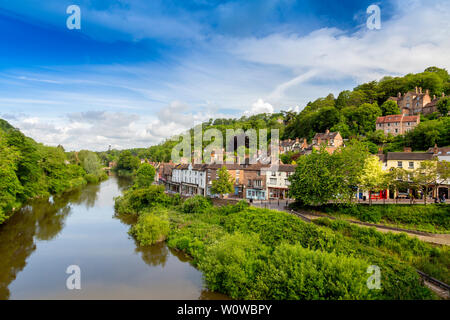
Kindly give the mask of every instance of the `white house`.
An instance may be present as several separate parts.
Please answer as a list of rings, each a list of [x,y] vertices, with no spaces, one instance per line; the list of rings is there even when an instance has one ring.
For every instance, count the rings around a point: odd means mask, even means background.
[[[266,180],[267,194],[269,199],[284,199],[288,197],[288,190],[290,185],[289,176],[295,172],[295,166],[287,164],[281,164],[277,165],[274,165],[266,169]]]
[[[191,164],[181,164],[172,169],[172,183],[175,183],[179,185],[179,191],[181,195],[205,195],[206,185],[206,172],[204,169],[204,165],[198,164],[193,165]]]

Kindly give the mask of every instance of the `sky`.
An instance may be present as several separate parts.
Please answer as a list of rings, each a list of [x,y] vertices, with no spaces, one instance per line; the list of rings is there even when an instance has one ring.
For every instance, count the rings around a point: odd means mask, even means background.
[[[45,0],[0,0],[0,116],[39,142],[51,145],[63,145],[66,150],[89,149],[99,151],[114,148],[150,147],[209,118],[225,118],[284,110],[301,110],[308,102],[332,93],[336,95],[366,81],[378,80],[387,75],[396,76],[419,72],[430,66],[436,66],[450,70],[450,0],[390,0],[382,1],[350,0],[346,1],[292,0],[192,0]],[[370,15],[365,11],[373,3],[381,9],[381,29],[368,29],[366,23]],[[66,11],[69,5],[78,5],[81,12],[81,29],[68,29],[66,22],[70,15]]]

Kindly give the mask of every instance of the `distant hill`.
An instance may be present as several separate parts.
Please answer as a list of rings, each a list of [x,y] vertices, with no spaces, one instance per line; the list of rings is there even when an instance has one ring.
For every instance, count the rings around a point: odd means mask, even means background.
[[[7,131],[13,129],[15,128],[5,120],[0,118],[0,130],[5,131]]]

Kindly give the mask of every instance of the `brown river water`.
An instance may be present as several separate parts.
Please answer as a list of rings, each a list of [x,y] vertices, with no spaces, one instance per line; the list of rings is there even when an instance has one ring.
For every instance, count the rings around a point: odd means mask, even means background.
[[[165,243],[147,247],[141,247],[128,235],[129,221],[114,216],[114,199],[130,184],[129,180],[110,176],[110,179],[97,185],[89,185],[81,190],[44,200],[32,201],[0,226],[0,300],[9,299],[191,299],[224,299],[228,297],[207,290],[202,279],[202,274],[190,264],[189,258],[167,247]],[[66,282],[69,276],[65,271],[72,264],[80,267],[80,289],[67,289]]]

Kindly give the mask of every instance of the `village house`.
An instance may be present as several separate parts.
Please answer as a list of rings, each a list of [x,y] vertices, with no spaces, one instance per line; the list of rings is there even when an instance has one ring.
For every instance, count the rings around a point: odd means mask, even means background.
[[[440,100],[440,99],[445,97],[445,94],[443,93],[442,92],[442,96],[438,98],[434,95],[432,101],[425,106],[423,107],[422,112],[423,115],[427,115],[438,111],[437,109],[437,105]]]
[[[212,181],[218,179],[218,170],[223,167],[226,167],[232,178],[234,186],[234,193],[227,195],[232,197],[243,198],[243,187],[244,175],[243,166],[236,164],[210,164],[205,166],[206,174],[206,196],[217,196],[211,193],[211,189],[212,185]]]
[[[290,185],[289,176],[295,172],[295,166],[287,164],[280,164],[269,167],[265,171],[267,191],[267,195],[269,199],[284,199],[288,198],[288,190]]]
[[[391,134],[395,136],[398,135],[404,134],[416,127],[420,122],[420,116],[416,115],[412,116],[407,116],[402,114],[400,115],[389,115],[377,118],[376,123],[376,130],[382,130],[386,135]]]
[[[421,114],[425,115],[430,114],[437,111],[437,104],[441,98],[445,97],[445,94],[443,92],[441,97],[436,97],[436,95],[430,96],[430,93],[428,89],[423,92],[421,87],[416,87],[415,90],[406,93],[402,95],[399,91],[397,97],[391,97],[387,100],[395,101],[400,109],[402,114],[407,115],[416,115]]]
[[[306,138],[301,139],[297,138],[295,140],[287,139],[289,140],[284,140],[280,142],[280,154],[284,154],[288,152],[299,152],[303,150],[308,147],[308,144]]]
[[[171,179],[170,184],[175,187],[173,190],[185,196],[202,195],[206,196],[206,173],[204,169],[206,165],[200,164],[190,164],[180,164],[176,166],[172,169],[172,175]]]
[[[385,164],[383,168],[388,171],[394,168],[401,168],[407,171],[412,171],[420,167],[423,161],[432,160],[434,156],[434,154],[430,152],[411,152],[411,148],[404,148],[404,152],[388,152],[385,157]],[[418,194],[413,190],[408,188],[404,190],[400,190],[399,194],[394,194],[392,190],[389,194],[390,198],[402,197],[406,197],[410,194],[413,194],[418,199]]]
[[[310,147],[312,149],[320,150],[320,149],[323,145],[327,151],[331,154],[337,149],[342,146],[343,146],[343,139],[339,132],[331,132],[327,129],[325,133],[317,133],[312,140],[312,143]]]
[[[414,91],[409,91],[402,95],[399,91],[397,97],[390,97],[388,100],[396,101],[398,106],[400,109],[402,114],[407,115],[416,115],[423,112],[423,108],[432,101],[428,89],[423,92],[422,88],[416,87]]]
[[[267,200],[266,177],[266,170],[270,165],[258,164],[253,164],[244,167],[244,184],[243,189],[244,189],[243,193],[246,199],[259,200]]]

